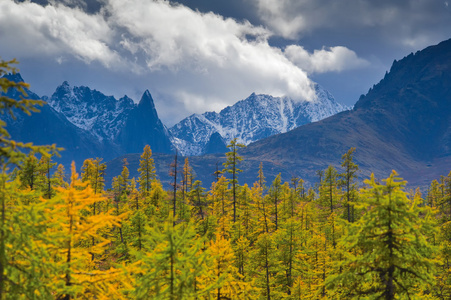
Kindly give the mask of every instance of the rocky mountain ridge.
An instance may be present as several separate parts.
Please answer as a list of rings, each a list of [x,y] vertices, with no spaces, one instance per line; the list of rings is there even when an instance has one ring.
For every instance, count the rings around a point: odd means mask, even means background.
[[[117,100],[112,96],[107,96],[96,90],[92,90],[86,86],[74,87],[70,86],[68,82],[64,81],[56,90],[50,98],[45,96],[43,98],[52,108],[65,116],[67,120],[79,128],[90,132],[100,140],[107,139],[114,140],[123,126],[130,112],[135,106],[133,100],[126,96]]]
[[[287,132],[302,125],[318,121],[345,110],[349,108],[335,101],[334,97],[316,83],[315,88],[317,98],[313,101],[295,100],[288,97],[275,97],[268,95],[257,95],[253,93],[249,97],[223,109],[219,113],[213,112],[207,112],[203,114],[194,114],[178,123],[169,129],[171,136],[171,140],[181,153],[188,156],[215,153],[207,151],[211,148],[211,138],[214,133],[219,133],[226,144],[235,138],[241,143],[247,145],[251,143],[276,134]]]
[[[410,188],[421,187],[425,192],[433,179],[440,180],[440,175],[447,175],[451,169],[451,39],[412,54],[394,63],[383,79],[372,87],[367,94],[361,97],[352,110],[342,112],[328,118],[301,126],[285,133],[277,134],[250,144],[238,153],[244,158],[239,167],[243,172],[238,175],[240,184],[252,185],[256,181],[260,164],[262,162],[264,174],[269,184],[280,173],[283,181],[289,181],[293,177],[302,178],[308,186],[313,186],[318,180],[317,171],[326,169],[330,164],[342,173],[342,155],[352,147],[356,148],[354,160],[359,166],[358,178],[360,183],[373,172],[378,180],[385,178],[395,169],[407,182]],[[217,165],[222,166],[226,159],[224,155],[210,154],[190,158],[190,165],[205,187],[209,187],[214,178],[213,173]],[[166,183],[165,187],[169,188],[171,179],[167,174],[168,166],[174,159],[173,155],[159,155],[154,157],[158,163],[156,167],[159,178]],[[139,155],[128,155],[130,175],[136,177]],[[115,172],[120,172],[122,156],[108,162],[108,167]]]
[[[206,153],[223,153],[227,151],[226,145],[234,138],[238,138],[240,142],[247,144],[275,134],[286,132],[306,123],[317,121],[347,108],[334,101],[333,96],[316,84],[317,99],[311,102],[294,100],[286,97],[276,97],[252,94],[250,97],[224,109],[220,112],[207,112],[201,115],[197,114],[183,120],[168,130],[160,120],[151,95],[147,89],[138,104],[127,96],[117,99],[85,86],[72,86],[65,80],[50,97],[45,96],[41,98],[49,104],[42,110],[49,114],[48,119],[60,119],[62,123],[55,122],[59,128],[51,132],[72,132],[68,139],[78,139],[72,135],[83,136],[87,144],[96,145],[97,153],[93,156],[100,156],[109,159],[117,155],[128,153],[140,153],[146,144],[149,144],[154,152],[163,153],[172,153],[176,149],[183,155],[200,155]],[[19,141],[25,135],[30,137],[32,142],[53,138],[60,141],[59,145],[66,148],[67,161],[82,154],[74,144],[66,145],[65,140],[55,136],[42,137],[38,127],[28,128],[17,125],[18,120],[14,120]],[[13,80],[23,81],[20,74],[10,75]],[[38,100],[39,96],[29,90],[30,97]],[[51,123],[46,122],[46,127],[52,127]],[[83,153],[89,153],[93,154],[86,149]]]

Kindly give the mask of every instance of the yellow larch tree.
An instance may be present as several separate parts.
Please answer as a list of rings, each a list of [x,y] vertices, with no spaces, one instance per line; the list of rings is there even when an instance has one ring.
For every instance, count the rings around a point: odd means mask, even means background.
[[[105,271],[102,267],[102,261],[92,257],[99,257],[105,252],[110,241],[100,233],[105,226],[119,226],[120,216],[113,216],[104,212],[93,215],[87,215],[82,212],[89,209],[93,203],[103,201],[102,197],[94,192],[92,188],[86,183],[82,183],[75,170],[75,164],[72,163],[70,186],[66,189],[62,187],[56,187],[57,195],[51,199],[44,202],[46,208],[47,226],[47,235],[51,244],[47,245],[47,250],[52,257],[54,269],[51,280],[49,289],[53,290],[58,299],[95,299],[121,298],[121,294],[117,287],[121,273],[118,269],[110,268]],[[99,242],[95,244],[85,242],[93,239]]]

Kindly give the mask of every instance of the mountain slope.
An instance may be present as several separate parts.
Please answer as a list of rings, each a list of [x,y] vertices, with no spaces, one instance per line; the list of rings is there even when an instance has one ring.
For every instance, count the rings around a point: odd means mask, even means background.
[[[111,96],[106,96],[98,91],[83,87],[72,87],[65,82],[56,89],[52,97],[42,97],[49,103],[42,107],[40,113],[34,113],[30,116],[18,112],[15,121],[6,114],[2,117],[8,124],[8,129],[14,139],[35,144],[54,144],[65,149],[58,160],[68,167],[73,159],[79,166],[86,159],[92,157],[101,157],[108,160],[126,153],[136,153],[141,152],[145,145],[149,144],[155,152],[171,153],[171,144],[169,140],[167,130],[159,119],[150,93],[146,91],[138,105],[126,96],[118,100]],[[20,99],[21,94],[15,90],[10,90],[6,96],[15,99]],[[7,75],[10,80],[23,81],[21,74]],[[29,99],[40,99],[40,97],[27,89]]]
[[[29,116],[21,112],[15,112],[16,118],[15,120],[10,117],[6,114],[1,117],[7,122],[7,128],[13,140],[25,142],[32,142],[36,145],[44,145],[55,144],[59,147],[65,148],[60,153],[63,157],[54,159],[68,166],[74,160],[78,164],[88,157],[102,156],[106,159],[110,159],[120,154],[117,147],[108,143],[102,142],[89,133],[75,126],[70,122],[61,114],[48,105],[44,105],[43,107],[39,107],[40,113],[33,113]],[[19,99],[22,94],[15,90],[8,90],[7,96],[14,99]],[[14,75],[6,75],[7,79],[19,82],[24,82],[19,73]],[[39,99],[41,98],[30,90],[26,90],[27,96],[24,98],[31,99]]]
[[[263,140],[251,145],[241,153],[256,160],[276,162],[287,167],[290,172],[314,179],[314,170],[325,168],[329,164],[339,164],[342,155],[351,147],[357,147],[355,158],[366,176],[373,171],[379,176],[387,176],[392,169],[398,170],[403,177],[419,184],[426,184],[434,178],[421,177],[426,173],[438,175],[447,173],[451,167],[449,163],[451,154],[451,40],[449,40],[410,55],[398,62],[395,61],[389,73],[363,97],[359,99],[352,111],[344,112],[319,122],[306,125],[290,132]]]
[[[120,130],[124,125],[130,112],[135,106],[132,99],[125,96],[118,100],[111,96],[107,96],[100,92],[83,86],[79,87],[71,87],[66,80],[56,90],[50,98],[44,97],[43,100],[47,101],[50,106],[58,112],[62,113],[70,122],[76,126],[93,134],[100,140],[106,139],[111,141],[116,138]]]
[[[141,153],[145,145],[149,144],[154,152],[169,153],[171,152],[171,143],[169,139],[167,130],[159,118],[150,92],[146,89],[139,103],[130,113],[123,127],[120,131],[116,140],[117,143],[124,149],[126,153]]]
[[[231,106],[224,108],[220,113],[208,112],[201,115],[195,114],[181,121],[170,129],[172,141],[183,155],[199,155],[205,152],[208,143],[212,134],[219,133],[227,143],[234,138],[238,138],[240,143],[248,144],[275,134],[287,132],[302,125],[320,120],[347,109],[335,101],[332,95],[317,85],[315,86],[317,98],[315,101],[296,101],[287,97],[274,97],[267,95],[259,95],[253,94]]]
[[[99,142],[114,145],[121,154],[141,152],[146,144],[150,145],[154,151],[158,152],[167,153],[171,152],[171,144],[169,140],[167,130],[158,117],[152,98],[149,91],[145,91],[139,104],[135,104],[132,99],[125,96],[117,100],[111,96],[107,96],[100,92],[83,86],[79,87],[76,86],[72,87],[66,81],[56,89],[53,95],[49,98],[44,97],[51,107],[66,117],[69,122],[80,129],[96,137]]]
[[[411,187],[427,187],[431,181],[449,173],[451,169],[451,39],[410,55],[399,61],[395,61],[388,74],[364,96],[362,96],[351,111],[346,111],[317,122],[305,125],[288,132],[272,136],[250,144],[239,152],[244,158],[239,167],[244,172],[239,174],[239,182],[251,184],[257,180],[259,163],[263,162],[264,174],[270,183],[279,172],[287,182],[293,176],[300,177],[312,184],[318,181],[316,171],[323,170],[330,164],[340,169],[341,156],[352,147],[356,147],[355,160],[360,167],[359,178],[368,177],[372,171],[379,178],[386,178],[394,168],[407,181]],[[220,165],[225,161],[224,155],[207,155],[191,158],[194,171],[207,187],[211,184],[216,163]],[[160,179],[171,180],[165,175],[173,158],[169,156],[160,158],[165,161],[159,164],[166,167],[159,171]],[[115,165],[113,160],[108,167]]]

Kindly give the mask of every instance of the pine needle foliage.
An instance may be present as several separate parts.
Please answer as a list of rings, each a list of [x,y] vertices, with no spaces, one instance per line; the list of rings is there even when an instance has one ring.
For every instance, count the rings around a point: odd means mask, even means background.
[[[409,199],[404,189],[405,182],[401,180],[394,171],[387,179],[383,180],[385,184],[378,183],[373,176],[364,182],[369,186],[363,192],[360,206],[367,211],[359,221],[349,224],[349,233],[341,242],[346,252],[346,259],[341,265],[343,272],[328,279],[327,283],[328,287],[334,289],[340,297],[355,299],[365,298],[374,299],[406,299],[421,298],[417,291],[426,290],[434,280],[431,272],[435,266],[434,254],[436,249],[428,242],[427,237],[431,230],[433,225],[428,207],[420,206],[421,199]],[[422,219],[419,215],[425,215]]]

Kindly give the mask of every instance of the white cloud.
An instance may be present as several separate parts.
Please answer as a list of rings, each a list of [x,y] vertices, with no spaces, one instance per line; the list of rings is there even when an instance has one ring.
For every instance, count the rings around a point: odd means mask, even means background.
[[[373,1],[351,0],[343,0],[339,1],[329,0],[247,0],[253,2],[256,6],[258,11],[259,17],[266,26],[276,34],[288,39],[296,40],[317,30],[326,28],[329,29],[345,28],[351,26],[360,26],[371,27],[389,23],[398,18],[400,11],[398,5],[393,3],[380,1],[376,4],[370,3]]]
[[[357,38],[351,35],[356,32],[361,34],[366,31],[367,35],[374,39],[379,35],[385,40],[393,44],[403,46],[413,44],[404,41],[417,39],[417,35],[428,36],[433,36],[427,39],[428,44],[436,41],[437,29],[441,31],[441,39],[448,37],[451,17],[447,8],[447,2],[424,0],[382,0],[376,1],[364,0],[247,0],[255,5],[260,21],[275,34],[288,39],[297,40],[306,36],[312,36],[322,29],[322,34],[329,32],[337,35],[339,39],[349,41]],[[363,39],[360,35],[357,39]]]
[[[310,55],[301,46],[289,46],[284,50],[268,45],[268,39],[273,33],[266,28],[209,13],[201,13],[181,5],[176,5],[164,0],[107,0],[98,14],[88,14],[77,8],[53,4],[45,7],[28,2],[17,3],[11,0],[0,1],[0,55],[22,58],[52,58],[61,69],[77,60],[94,66],[96,74],[109,74],[105,76],[89,77],[111,88],[104,93],[121,93],[121,85],[105,83],[114,73],[116,77],[115,82],[133,82],[134,87],[123,87],[122,92],[149,88],[163,99],[156,104],[167,123],[191,113],[213,109],[217,110],[247,96],[252,92],[291,96],[295,98],[311,100],[315,98],[312,83],[306,72],[340,71],[346,68],[363,65],[364,61],[348,48],[340,47],[319,50]],[[82,84],[96,88],[96,82],[86,82]],[[288,27],[284,31],[289,35],[297,33]],[[84,77],[83,73],[70,75]],[[278,11],[285,9],[282,4]],[[299,19],[298,28],[303,21]]]
[[[293,97],[310,100],[315,97],[311,82],[304,71],[297,67],[284,56],[280,49],[269,46],[267,39],[270,34],[265,28],[253,26],[248,22],[240,23],[232,19],[225,19],[221,16],[211,13],[203,14],[180,5],[173,5],[166,1],[154,1],[136,0],[132,5],[127,1],[111,0],[105,8],[111,16],[109,19],[110,25],[122,29],[121,45],[138,59],[142,56],[146,65],[153,72],[169,70],[179,76],[177,84],[185,85],[171,88],[182,91],[173,93],[186,109],[199,112],[201,108],[219,107],[216,103],[211,105],[212,100],[222,96],[225,103],[230,104],[254,91],[276,95],[289,95]],[[204,84],[195,83],[188,79],[183,80],[179,77],[190,76],[189,72]]]
[[[316,50],[311,54],[301,46],[295,45],[291,45],[285,48],[284,53],[289,60],[302,69],[309,73],[339,72],[347,69],[351,69],[368,66],[369,62],[358,57],[355,52],[345,47],[341,46],[326,48],[320,50]]]
[[[299,12],[298,8],[303,6],[303,3],[308,1],[284,0],[250,0],[256,2],[259,14],[261,18],[269,28],[277,34],[288,39],[296,39],[300,33],[306,30],[309,25],[307,23],[308,21],[305,15],[301,13],[293,14],[294,11]]]
[[[70,54],[75,56],[87,63],[98,61],[108,67],[121,61],[120,56],[107,45],[112,42],[113,33],[101,15],[89,15],[78,9],[71,8],[61,5],[44,7],[30,2],[18,3],[11,1],[1,1],[0,6],[0,24],[1,42],[5,49],[3,54],[24,57],[43,55],[55,55]]]

